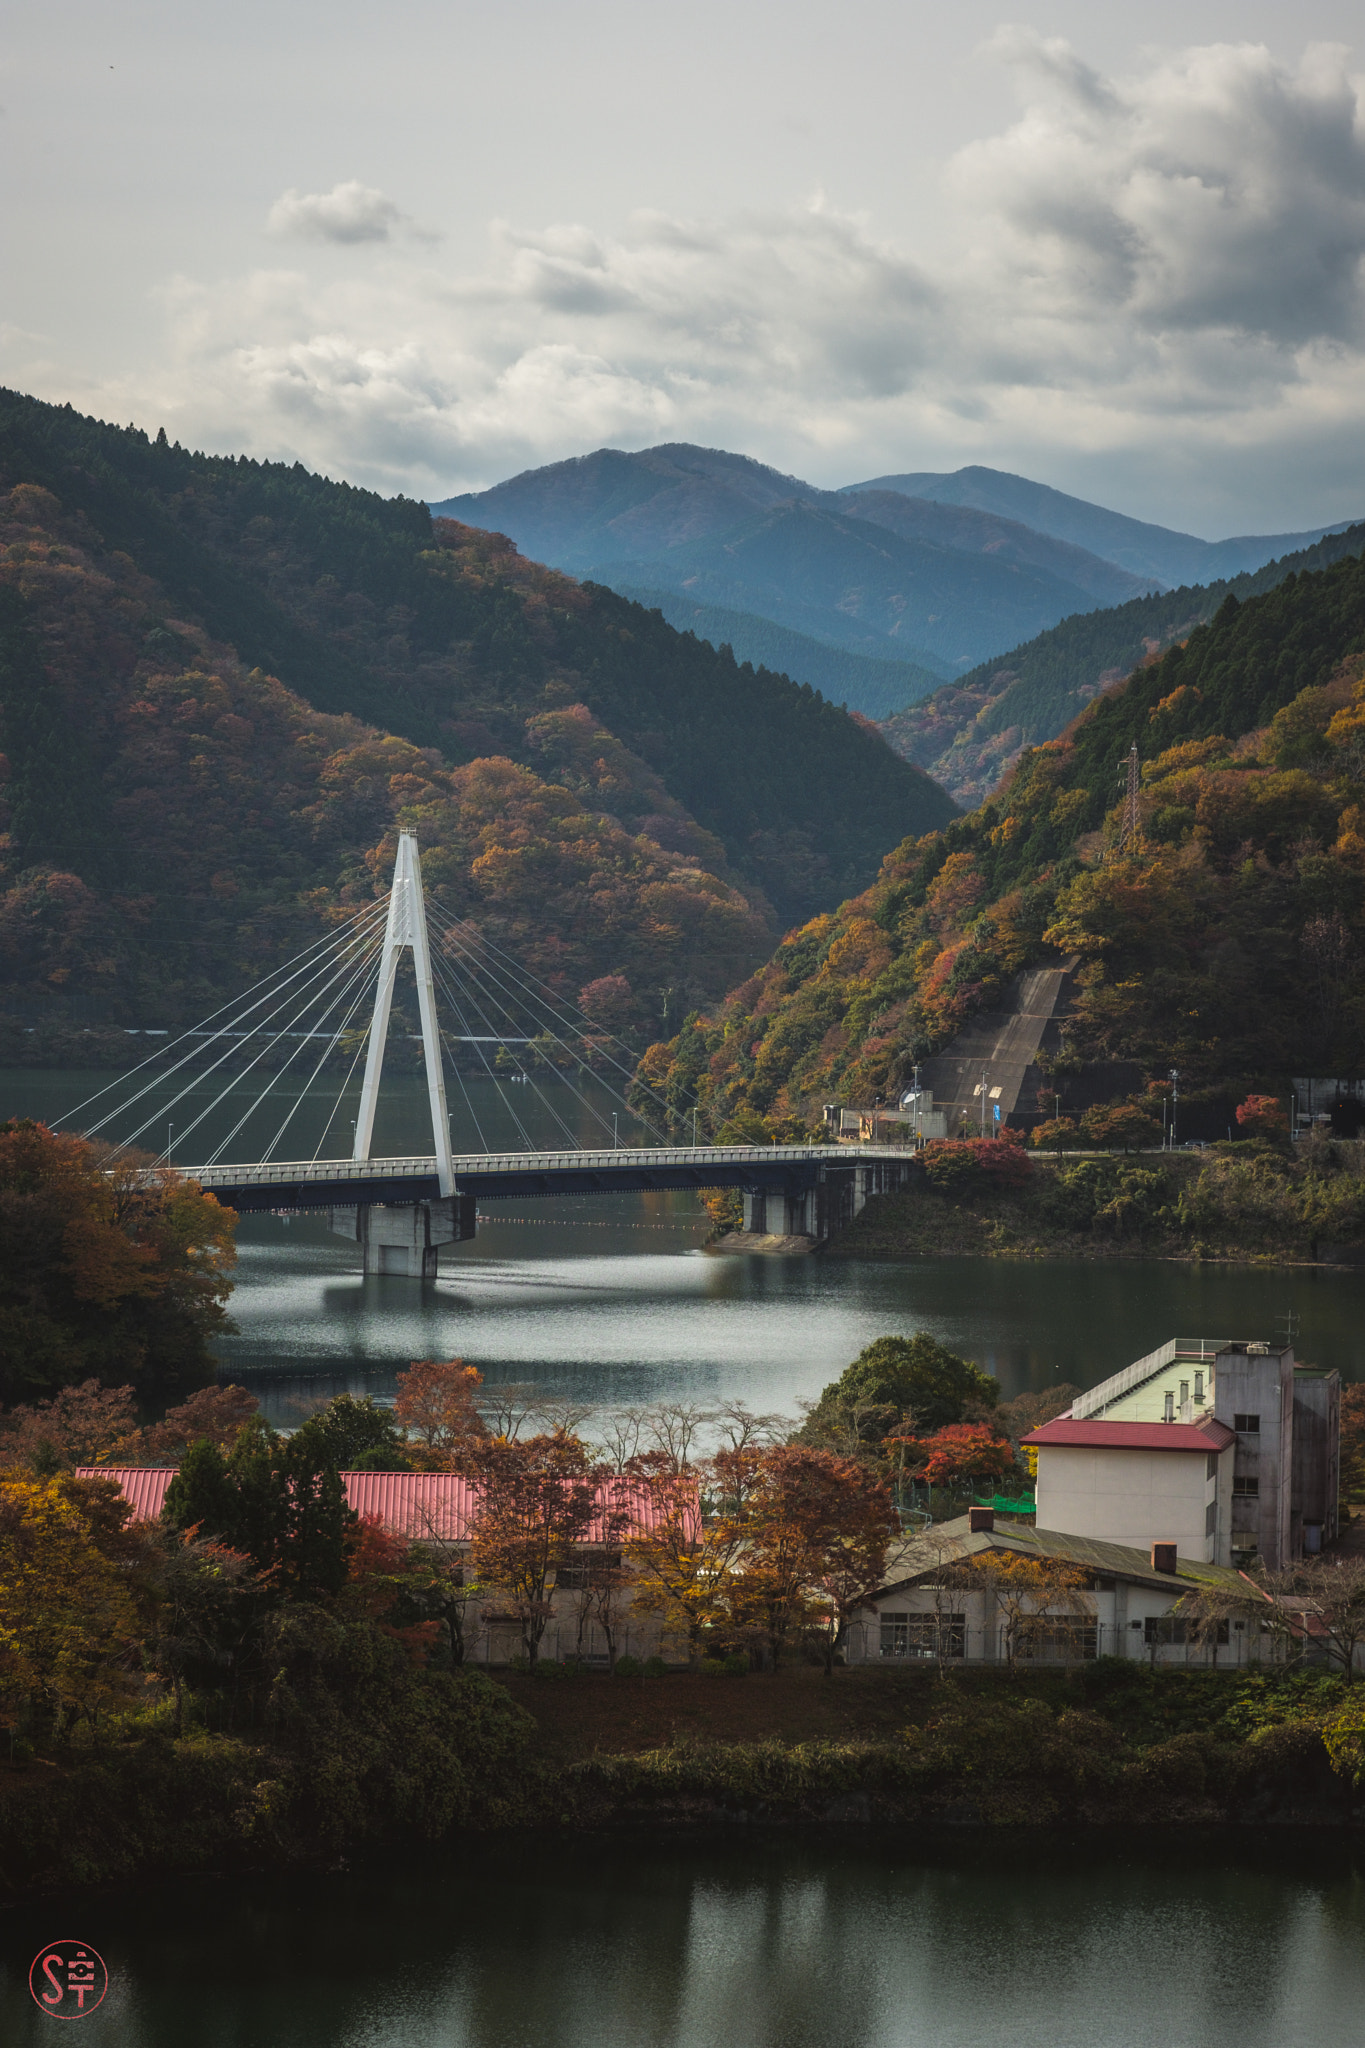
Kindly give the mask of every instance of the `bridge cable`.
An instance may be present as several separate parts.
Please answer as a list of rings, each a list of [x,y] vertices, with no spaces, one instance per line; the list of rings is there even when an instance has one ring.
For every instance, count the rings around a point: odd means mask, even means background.
[[[454,972],[456,958],[470,975],[482,975],[494,985],[486,992],[493,1003],[515,1022],[517,1014],[498,993],[498,989],[508,987],[507,982],[491,968],[469,955],[466,942],[462,941],[457,931],[451,929],[443,936],[455,949],[455,958],[449,952],[444,956]],[[538,1038],[548,1038],[565,1052],[571,1065],[581,1072],[591,1075],[592,1070],[579,1051],[532,1011],[528,1020],[537,1027],[531,1042]],[[575,1098],[602,1127],[604,1131],[609,1128],[604,1117],[592,1101],[578,1090],[563,1073],[561,1077]],[[645,1122],[618,1091],[612,1088],[609,1082],[601,1082],[613,1098],[621,1102],[627,1113],[638,1121]],[[520,994],[515,988],[509,991],[515,999]],[[479,983],[471,981],[471,989],[477,988]]]
[[[441,1029],[441,1039],[450,1057],[450,1061],[475,1130],[485,1155],[490,1154],[491,1150],[483,1131],[462,1073],[459,1066],[458,1058],[452,1047],[447,1033]]]
[[[192,1091],[197,1082],[205,1080],[219,1069],[232,1055],[234,1051],[243,1049],[232,1044],[204,1072],[196,1071],[179,1094],[163,1105],[122,1143],[129,1144],[170,1108],[174,1106]],[[271,1033],[262,1033],[262,1025],[269,1025],[302,992],[296,989],[294,993],[275,1005],[252,1033],[234,1033],[235,1037],[249,1039],[258,1035],[264,1035],[268,1042],[244,1071],[249,1072],[252,1066],[256,1065],[269,1047],[285,1034],[279,1031]],[[193,1054],[183,1056],[166,1074],[157,1076],[134,1096],[92,1128],[98,1130],[131,1108],[145,1097],[159,1081],[168,1081],[185,1067]],[[319,962],[313,963],[316,971],[311,974],[304,988],[309,989],[327,973],[332,963],[331,958],[325,957]],[[330,952],[335,954],[344,946],[354,942],[357,935],[353,932],[349,932],[333,942]],[[362,943],[374,944],[374,928],[373,924]],[[226,1027],[211,1036],[209,1047],[225,1034]],[[297,1015],[302,1013],[295,1012],[295,1017],[290,1019],[291,1023],[297,1020]],[[208,1046],[198,1050],[209,1050]]]
[[[439,963],[441,957],[437,951],[432,951],[431,958],[434,976],[438,977],[454,1010],[464,1035],[478,1044],[479,1053],[485,1068],[499,1098],[528,1151],[536,1149],[511,1103],[503,1092],[502,1085],[489,1061],[482,1042],[475,1039],[469,1031],[459,1004],[458,996]]]
[[[358,983],[358,992],[317,1062],[271,1142],[262,1154],[261,1163],[270,1162],[288,1125],[306,1100],[310,1089],[347,1030],[357,1011],[370,993],[372,982],[370,969],[376,956],[373,951],[362,962],[350,985],[354,987]],[[342,994],[324,1017],[344,999],[346,990]]]
[[[467,951],[472,947],[468,932],[484,951],[498,956],[506,982],[518,982],[531,995],[539,989],[545,1008],[555,1021],[573,1030],[575,1035],[595,1042],[603,1057],[632,1084],[649,1092],[667,1115],[668,1102],[652,1084],[639,1078],[637,1053],[622,1039],[595,1022],[590,1016],[565,998],[557,996],[540,978],[529,974],[514,957],[498,946],[468,920],[456,920],[434,903],[429,908],[445,928],[445,935]],[[668,1142],[619,1091],[604,1083],[616,1099],[662,1142]],[[607,1043],[619,1046],[632,1063],[625,1066],[607,1050]],[[479,971],[491,976],[497,971],[490,963],[477,964]],[[566,1010],[571,1013],[568,1017],[555,1012]]]
[[[239,993],[199,1022],[155,1050],[132,1068],[120,1073],[115,1079],[55,1119],[57,1127],[63,1125],[114,1089],[132,1080],[148,1066],[164,1058],[187,1040],[204,1037],[207,1025],[225,1011],[232,1011],[245,999]],[[290,967],[296,972],[287,979],[297,978],[308,958],[337,944],[340,935],[334,930],[320,939],[314,940],[271,972],[262,983],[258,983],[256,1000],[235,1018],[230,1018],[214,1032],[207,1034],[210,1043],[231,1029],[234,1023],[240,1023],[264,1002],[270,999],[274,986]],[[92,1128],[97,1131],[148,1092],[145,1088],[132,1097],[125,1100]],[[148,1088],[167,1078],[203,1047],[195,1045],[169,1070],[154,1076]],[[373,912],[367,910],[352,921],[358,929],[375,912],[384,911],[384,905],[376,905]]]
[[[561,1048],[579,1071],[592,1077],[612,1098],[620,1103],[629,1117],[640,1124],[663,1145],[669,1141],[610,1081],[595,1073],[581,1051],[532,1013],[532,1021],[541,1025],[537,1035],[546,1037]],[[445,933],[446,941],[455,947],[462,962],[471,974],[480,974],[494,983],[494,988],[509,986],[503,976],[487,964],[470,958],[466,950],[467,944],[455,929]],[[606,1120],[593,1102],[565,1077],[565,1084],[605,1132],[609,1127]],[[491,998],[509,1016],[516,1014],[494,993]],[[591,1021],[581,1012],[593,1036]],[[519,992],[512,988],[511,993],[515,998]],[[618,1062],[610,1062],[623,1072]]]
[[[528,1072],[526,1078],[545,1107],[563,1132],[572,1149],[583,1150],[579,1136],[558,1112]],[[478,1003],[478,992],[473,986],[467,986],[466,991],[477,1008],[482,1019],[487,1025],[492,1023]],[[458,984],[453,965],[447,958],[444,964],[449,971],[449,982]],[[516,1023],[515,1015],[504,1004],[498,1003],[498,1007]]]
[[[313,984],[330,974],[335,978],[335,972],[345,972],[349,963],[343,958],[343,965],[337,970],[332,959],[324,960],[316,973],[311,976],[306,987],[305,999],[301,1007],[295,1011],[284,1030],[271,1033],[257,1054],[241,1072],[249,1073],[281,1037],[287,1035],[288,1029],[303,1015],[314,999],[312,992]],[[122,1142],[126,1145],[131,1144],[147,1129],[193,1090],[197,1082],[204,1080],[217,1071],[239,1048],[231,1044],[208,1069],[206,1073],[194,1075],[182,1090],[169,1102],[163,1104]],[[240,1074],[230,1077],[228,1087],[222,1090],[205,1111],[189,1126],[182,1137],[198,1127],[231,1090],[236,1080],[242,1078]],[[295,990],[293,994],[278,1004],[262,1022],[268,1024],[297,999],[301,991]],[[381,943],[374,937],[373,926],[361,941],[362,948],[372,948]],[[348,933],[343,943],[350,944],[355,940],[355,934]],[[109,1122],[122,1111],[118,1109],[102,1121]],[[149,1090],[145,1088],[132,1101],[140,1100]],[[130,1103],[122,1106],[123,1110],[132,1107]],[[183,1060],[177,1064],[177,1069],[185,1064]],[[324,980],[324,992],[328,983]]]
[[[608,1030],[566,998],[556,994],[550,987],[469,920],[454,919],[436,903],[431,907],[450,932],[472,934],[461,941],[467,948],[474,942],[486,952],[497,956],[503,964],[503,972],[529,991],[540,990],[547,1009],[554,1015],[553,1006],[571,1013],[569,1017],[557,1016],[556,1021],[568,1025],[577,1035],[594,1038],[613,1065],[632,1082],[637,1079],[638,1055],[627,1042]],[[616,1045],[627,1055],[630,1065],[624,1065],[606,1053],[603,1040]],[[658,1092],[647,1081],[638,1083],[657,1096]],[[658,1097],[662,1106],[667,1107],[665,1099]],[[481,971],[492,972],[492,968],[484,967]]]
[[[332,978],[318,994],[320,998],[336,980],[342,980],[343,986],[317,1019],[321,1025],[346,999],[359,981],[362,998],[369,984],[371,970],[382,948],[382,941],[373,937],[358,962],[354,960],[342,961]],[[216,1165],[225,1149],[241,1131],[303,1051],[310,1034],[303,1037],[282,1066],[269,1076],[265,1087],[203,1164]],[[261,1164],[270,1159],[273,1146],[299,1106],[297,1097],[272,1145],[262,1156]],[[202,1122],[228,1095],[239,1076],[235,1076],[217,1100],[196,1122]],[[266,1055],[264,1046],[260,1055],[244,1072],[248,1072]],[[336,1042],[334,1036],[328,1047],[328,1053]],[[354,1014],[355,1003],[348,1014]]]

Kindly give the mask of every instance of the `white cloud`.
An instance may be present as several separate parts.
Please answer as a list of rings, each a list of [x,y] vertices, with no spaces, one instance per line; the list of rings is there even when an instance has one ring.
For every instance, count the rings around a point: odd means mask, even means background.
[[[395,229],[405,224],[407,217],[380,191],[352,180],[336,184],[327,193],[302,194],[292,189],[285,192],[272,208],[267,220],[268,231],[276,236],[348,244],[389,241]]]
[[[1295,503],[1297,523],[1365,505],[1365,99],[1342,51],[1319,46],[1290,70],[1257,46],[1186,49],[1125,80],[1102,79],[1064,43],[1017,29],[996,36],[992,55],[1013,67],[1022,103],[1012,127],[957,154],[945,178],[961,255],[932,274],[858,218],[817,200],[785,212],[698,222],[642,213],[615,237],[572,222],[531,231],[497,223],[480,273],[458,275],[396,239],[406,220],[392,200],[353,181],[320,195],[285,194],[270,217],[277,233],[385,245],[352,274],[269,271],[215,285],[181,281],[167,295],[171,348],[161,372],[103,388],[110,416],[147,418],[189,441],[289,457],[384,488],[440,495],[607,442],[630,445],[683,438],[736,447],[822,480],[983,460],[1133,504],[1152,486],[1187,523],[1243,530],[1292,520],[1280,484],[1311,493],[1315,475],[1351,503]]]

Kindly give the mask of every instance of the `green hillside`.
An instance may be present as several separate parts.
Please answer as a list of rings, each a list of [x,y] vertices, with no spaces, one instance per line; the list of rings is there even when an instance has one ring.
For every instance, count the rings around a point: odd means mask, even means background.
[[[1288,574],[1274,589],[1241,603],[1228,595],[1211,622],[1090,705],[1062,736],[1026,751],[992,799],[943,831],[902,842],[870,889],[789,935],[766,968],[645,1058],[649,1077],[671,1092],[680,1118],[699,1097],[714,1127],[738,1115],[811,1118],[824,1100],[866,1101],[901,1089],[916,1062],[945,1046],[974,1012],[994,1006],[1022,968],[1079,955],[1081,994],[1069,1028],[1067,1059],[1136,1060],[1161,1088],[1170,1065],[1182,1069],[1184,1091],[1283,1090],[1291,1073],[1359,1074],[1365,1066],[1365,561],[1353,554],[1320,571]],[[1130,747],[1142,763],[1137,834],[1129,829],[1122,792]]]
[[[175,874],[149,870],[152,811],[171,802],[155,750],[130,751],[133,714],[152,678],[212,674],[229,693],[285,691],[301,757],[284,793],[268,794],[275,771],[234,728],[204,717],[196,760],[222,784],[212,810],[227,874],[234,833],[254,848],[251,887],[284,894],[331,882],[325,859],[292,851],[320,751],[359,743],[327,720],[356,720],[377,738],[428,751],[433,775],[499,760],[571,797],[593,832],[644,838],[669,870],[699,872],[738,903],[760,953],[765,929],[831,904],[871,877],[888,842],[946,821],[954,807],[933,783],[820,693],[744,665],[624,599],[525,562],[507,542],[292,467],[198,454],[11,393],[0,395],[0,481],[7,517],[0,586],[7,599],[1,700],[12,812],[1,884],[24,899],[37,871],[59,867],[98,892],[172,889]],[[235,968],[214,952],[167,975],[124,911],[116,954],[121,1015],[167,1000],[172,985],[216,990]],[[351,865],[390,828],[401,793],[358,802],[345,834]],[[69,967],[42,982],[42,1004],[99,1010],[106,986]],[[680,932],[659,912],[660,953],[648,973],[690,984]],[[33,932],[10,904],[19,982],[35,1002]],[[479,835],[498,837],[500,812],[481,797]],[[277,805],[278,858],[260,806]],[[215,718],[252,718],[237,698]],[[134,831],[130,810],[136,788],[146,788]],[[525,942],[539,944],[530,907]]]
[[[1109,610],[1075,615],[884,720],[883,729],[894,748],[933,774],[961,803],[980,802],[1024,749],[1052,738],[1095,696],[1212,617],[1229,595],[1241,601],[1272,589],[1292,574],[1318,570],[1365,549],[1365,526],[1357,526],[1231,579],[1137,598]]]

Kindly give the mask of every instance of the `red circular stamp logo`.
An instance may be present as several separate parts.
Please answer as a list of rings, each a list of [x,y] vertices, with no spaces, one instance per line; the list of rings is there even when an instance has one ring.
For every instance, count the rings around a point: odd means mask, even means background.
[[[29,1975],[29,1988],[36,2004],[50,2016],[66,2019],[83,2017],[96,2009],[103,1999],[108,1987],[108,1973],[102,1958],[91,1945],[72,1939],[64,1939],[47,1944],[34,1958]]]

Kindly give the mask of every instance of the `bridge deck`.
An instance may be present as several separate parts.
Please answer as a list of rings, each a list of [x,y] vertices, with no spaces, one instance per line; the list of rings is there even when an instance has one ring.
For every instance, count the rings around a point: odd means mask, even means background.
[[[891,1162],[907,1164],[906,1147],[860,1146],[665,1147],[462,1155],[453,1159],[454,1191],[484,1199],[735,1186],[753,1192],[799,1192],[835,1172]],[[334,1160],[176,1167],[237,1210],[324,1209],[361,1204],[410,1203],[440,1198],[435,1156],[411,1156],[360,1161]]]

